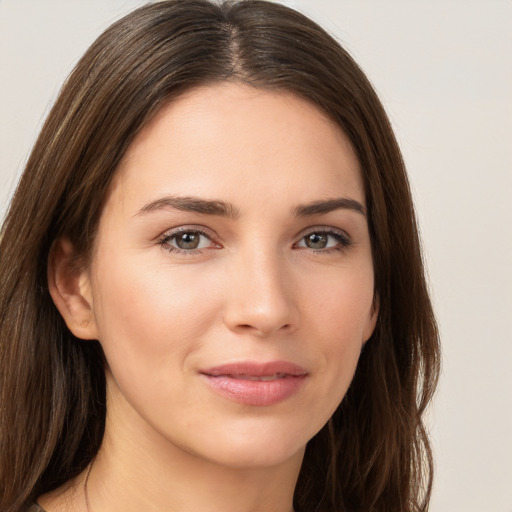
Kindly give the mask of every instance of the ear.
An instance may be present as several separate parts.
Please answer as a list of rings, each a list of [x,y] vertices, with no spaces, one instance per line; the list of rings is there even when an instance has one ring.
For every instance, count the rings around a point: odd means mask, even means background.
[[[77,264],[77,256],[71,242],[66,237],[55,241],[50,252],[47,273],[49,290],[54,303],[71,332],[77,337],[83,339],[98,339],[98,335],[94,315],[91,282],[88,270]]]
[[[378,318],[380,302],[377,294],[375,294],[371,307],[369,314],[368,320],[363,333],[363,347],[374,332]]]

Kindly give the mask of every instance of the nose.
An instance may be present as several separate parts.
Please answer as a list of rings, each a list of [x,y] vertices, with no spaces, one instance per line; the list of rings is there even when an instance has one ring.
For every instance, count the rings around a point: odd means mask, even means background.
[[[277,255],[259,253],[239,258],[231,268],[229,273],[228,294],[224,316],[224,321],[227,327],[232,331],[243,334],[248,334],[263,338],[278,333],[292,333],[298,326],[299,317],[296,298],[296,289],[286,270],[286,266]]]

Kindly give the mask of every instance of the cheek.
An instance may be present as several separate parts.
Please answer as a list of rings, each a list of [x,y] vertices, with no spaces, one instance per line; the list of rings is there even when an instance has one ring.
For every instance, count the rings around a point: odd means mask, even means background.
[[[346,344],[357,344],[366,341],[365,337],[369,327],[372,323],[372,307],[374,291],[373,272],[370,264],[354,268],[336,269],[326,272],[322,278],[311,279],[309,283],[304,283],[303,295],[308,297],[304,302],[304,308],[317,329],[325,334],[322,338],[333,340],[333,345],[341,351]]]
[[[322,386],[324,391],[319,393],[319,406],[332,413],[345,395],[355,372],[363,344],[366,340],[369,327],[372,326],[373,278],[370,266],[360,272],[354,269],[347,273],[339,272],[324,282],[325,286],[310,288],[312,291],[307,302],[307,313],[312,339],[316,340],[314,349],[319,358],[317,371],[323,375]]]
[[[168,358],[171,353],[175,364],[198,346],[202,338],[216,318],[219,302],[212,292],[214,283],[208,281],[208,274],[195,272],[190,268],[183,266],[170,267],[164,263],[154,264],[134,258],[125,258],[120,257],[115,260],[111,258],[107,263],[99,262],[94,277],[95,282],[94,309],[100,339],[108,361],[121,357],[126,364],[131,358],[138,368],[143,360],[154,360],[151,364],[169,364]]]

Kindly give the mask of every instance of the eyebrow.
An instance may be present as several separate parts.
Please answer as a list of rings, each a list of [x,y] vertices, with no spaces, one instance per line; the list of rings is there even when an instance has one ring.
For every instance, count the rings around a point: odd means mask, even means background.
[[[231,218],[235,218],[239,217],[239,211],[234,205],[218,200],[208,200],[190,196],[167,196],[151,202],[142,207],[136,215],[141,215],[164,209],[172,209],[209,215],[213,215]]]
[[[298,216],[303,217],[326,214],[339,209],[346,209],[351,210],[366,216],[366,208],[359,202],[350,198],[335,198],[330,200],[320,201],[316,201],[303,205],[298,205],[295,209],[295,215]]]
[[[240,212],[237,207],[229,203],[218,200],[209,200],[200,198],[193,196],[165,196],[149,203],[143,206],[136,215],[142,215],[161,210],[172,209],[208,215],[213,215],[235,219],[240,216]],[[366,211],[363,205],[359,202],[350,198],[335,198],[328,200],[321,200],[302,205],[298,205],[294,210],[294,215],[300,217],[306,217],[326,214],[339,209],[346,209],[351,210],[366,216]]]

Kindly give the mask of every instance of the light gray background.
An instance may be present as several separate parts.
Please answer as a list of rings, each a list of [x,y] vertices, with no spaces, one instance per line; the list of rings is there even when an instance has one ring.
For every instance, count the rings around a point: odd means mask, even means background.
[[[308,14],[337,35],[371,78],[385,105],[397,133],[407,163],[418,210],[432,290],[442,334],[444,366],[438,395],[429,417],[435,451],[437,471],[431,511],[512,512],[512,338],[511,333],[512,293],[512,1],[504,0],[299,0],[286,2]],[[135,0],[0,0],[0,217],[3,213],[42,121],[63,80],[84,50],[103,29],[124,13],[146,2]]]

